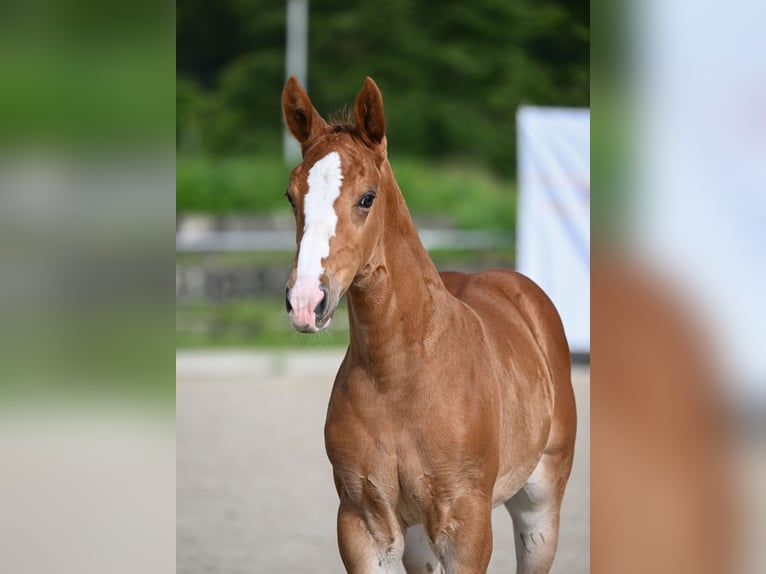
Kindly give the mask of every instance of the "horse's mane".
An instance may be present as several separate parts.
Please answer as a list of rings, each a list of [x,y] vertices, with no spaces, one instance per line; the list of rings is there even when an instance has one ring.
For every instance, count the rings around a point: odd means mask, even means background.
[[[355,120],[353,107],[347,104],[332,112],[328,117],[328,123],[335,132],[340,132],[351,133],[355,132],[357,128]]]

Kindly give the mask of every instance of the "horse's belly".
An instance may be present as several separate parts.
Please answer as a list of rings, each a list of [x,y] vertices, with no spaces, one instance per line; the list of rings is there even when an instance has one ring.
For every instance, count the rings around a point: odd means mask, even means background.
[[[507,500],[523,486],[534,470],[543,454],[550,433],[553,406],[547,395],[539,387],[535,390],[527,390],[528,401],[524,404],[516,396],[506,404],[505,420],[514,422],[502,428],[500,439],[501,446],[499,472],[493,490],[493,505],[498,505]],[[518,409],[518,405],[523,405],[523,410]]]

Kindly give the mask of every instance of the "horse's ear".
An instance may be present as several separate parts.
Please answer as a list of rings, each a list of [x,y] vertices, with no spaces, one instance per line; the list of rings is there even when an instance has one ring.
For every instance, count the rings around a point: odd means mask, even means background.
[[[376,146],[382,142],[385,135],[385,119],[381,92],[374,81],[369,77],[367,77],[362,88],[355,101],[354,109],[357,125],[364,140],[369,144]]]
[[[313,107],[309,97],[296,78],[292,75],[285,85],[282,95],[282,102],[284,117],[288,128],[292,134],[301,144],[304,151],[316,137],[323,132],[327,125],[320,115]]]

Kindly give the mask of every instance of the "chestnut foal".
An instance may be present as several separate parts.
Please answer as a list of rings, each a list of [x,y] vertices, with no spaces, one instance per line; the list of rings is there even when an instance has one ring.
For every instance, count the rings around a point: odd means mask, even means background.
[[[570,377],[570,353],[559,316],[547,296],[528,278],[509,270],[492,270],[470,275],[453,272],[438,273],[420,241],[387,159],[384,112],[380,90],[369,77],[354,102],[355,125],[325,123],[295,78],[289,78],[281,97],[287,127],[302,146],[303,162],[293,170],[287,192],[296,220],[297,255],[286,293],[286,307],[296,330],[312,334],[328,326],[341,297],[347,293],[351,342],[335,380],[325,425],[325,441],[340,502],[336,526],[342,560],[348,572],[486,572],[492,551],[491,509],[503,502],[513,518],[518,573],[548,573],[556,551],[560,507],[573,456],[576,416]]]

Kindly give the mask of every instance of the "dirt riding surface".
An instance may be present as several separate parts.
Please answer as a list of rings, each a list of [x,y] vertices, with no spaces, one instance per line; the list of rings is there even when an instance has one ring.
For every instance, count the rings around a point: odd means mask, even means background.
[[[343,351],[302,351],[288,352],[188,352],[177,354],[177,571],[181,574],[214,573],[332,573],[344,571],[336,544],[337,496],[325,451],[323,431],[328,398]],[[589,394],[590,370],[586,367],[575,367],[572,374],[578,412],[578,428],[574,464],[563,502],[558,550],[551,572],[555,574],[583,574],[589,572],[589,431],[590,425]],[[511,517],[502,505],[493,512],[494,549],[488,573],[512,572],[516,565]]]

